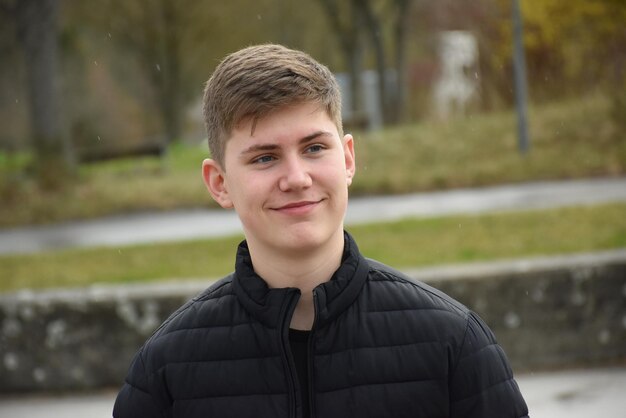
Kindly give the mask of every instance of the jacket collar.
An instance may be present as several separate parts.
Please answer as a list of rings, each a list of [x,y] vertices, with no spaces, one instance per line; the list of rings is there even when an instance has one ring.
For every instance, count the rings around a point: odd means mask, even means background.
[[[254,272],[246,240],[238,246],[233,284],[236,295],[247,311],[265,325],[274,328],[285,322],[285,316],[292,312],[288,308],[290,300],[301,292],[295,288],[283,288],[271,289],[263,279]],[[367,261],[360,253],[354,240],[348,233],[344,231],[344,251],[341,265],[329,280],[313,289],[316,301],[316,328],[322,327],[333,320],[352,304],[357,297],[366,279],[369,268]]]

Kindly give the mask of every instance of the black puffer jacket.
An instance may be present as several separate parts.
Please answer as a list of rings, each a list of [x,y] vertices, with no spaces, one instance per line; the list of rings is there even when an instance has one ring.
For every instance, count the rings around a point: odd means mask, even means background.
[[[316,288],[314,295],[316,317],[309,344],[311,353],[309,360],[311,417],[410,417],[436,418],[440,417],[511,418],[527,417],[527,410],[504,353],[485,324],[464,306],[425,284],[413,282],[393,269],[363,257],[347,233],[343,263],[330,281]],[[300,414],[298,381],[288,343],[288,326],[300,293],[298,289],[270,289],[253,271],[247,247],[243,242],[238,251],[235,273],[223,279],[176,311],[146,343],[136,356],[115,405],[114,417],[155,417],[296,417]]]

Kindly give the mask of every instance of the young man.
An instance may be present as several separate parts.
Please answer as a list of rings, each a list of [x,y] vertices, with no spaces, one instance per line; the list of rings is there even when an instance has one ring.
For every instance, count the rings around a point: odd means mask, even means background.
[[[114,417],[414,417],[514,418],[527,417],[527,410],[504,353],[485,324],[464,306],[425,284],[413,282],[398,271],[362,256],[351,236],[342,229],[349,187],[355,172],[354,138],[342,133],[339,89],[330,71],[304,53],[276,45],[261,45],[244,49],[228,56],[216,69],[205,89],[204,110],[212,158],[203,162],[203,176],[209,192],[223,208],[233,208],[241,219],[246,239],[237,250],[235,271],[180,308],[157,330],[135,357],[114,409]]]

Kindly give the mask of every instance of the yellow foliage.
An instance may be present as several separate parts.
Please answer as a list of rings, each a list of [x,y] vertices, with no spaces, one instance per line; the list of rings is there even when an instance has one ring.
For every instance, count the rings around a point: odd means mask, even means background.
[[[583,34],[590,35],[594,38],[617,35],[619,31],[623,32],[626,19],[626,2],[618,1],[608,1],[590,0],[582,1],[560,0],[522,1],[522,10],[525,22],[533,31],[527,31],[527,36],[525,40],[527,47],[532,48],[542,44],[556,47],[574,36]]]
[[[607,72],[615,62],[615,54],[621,54],[623,60],[626,43],[626,0],[516,0],[520,3],[524,27],[524,44],[529,65],[540,68],[546,65],[556,69],[565,80],[575,81],[585,72],[589,74],[599,74]],[[492,62],[510,62],[512,54],[512,0],[493,0],[502,17],[497,25],[500,35],[500,45],[495,45],[492,52],[499,57],[492,58]]]

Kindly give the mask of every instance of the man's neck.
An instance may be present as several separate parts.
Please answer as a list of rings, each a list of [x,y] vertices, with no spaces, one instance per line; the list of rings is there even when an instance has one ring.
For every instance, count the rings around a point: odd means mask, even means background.
[[[279,288],[292,287],[299,288],[302,294],[293,315],[290,326],[292,329],[311,330],[314,320],[313,289],[319,285],[329,280],[341,264],[344,246],[343,229],[341,231],[324,245],[312,250],[308,250],[301,253],[294,252],[286,253],[266,250],[248,242],[252,262],[255,272],[267,282],[270,288]]]

